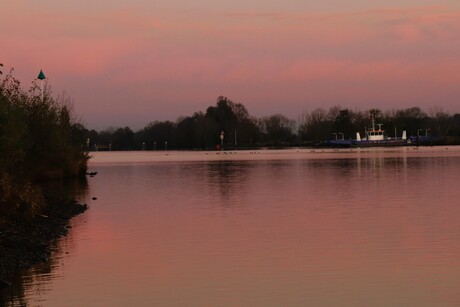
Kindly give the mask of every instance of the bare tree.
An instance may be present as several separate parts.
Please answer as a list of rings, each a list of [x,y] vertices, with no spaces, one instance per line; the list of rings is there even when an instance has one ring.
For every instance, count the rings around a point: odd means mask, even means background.
[[[429,114],[433,121],[434,127],[439,136],[444,137],[448,134],[449,131],[452,127],[454,122],[453,117],[450,113],[447,112],[441,107],[436,106],[431,108],[430,107]]]

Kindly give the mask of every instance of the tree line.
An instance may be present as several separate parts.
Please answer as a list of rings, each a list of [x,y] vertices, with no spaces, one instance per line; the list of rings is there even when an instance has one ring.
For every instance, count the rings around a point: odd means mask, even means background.
[[[257,118],[250,115],[243,103],[236,103],[223,96],[219,96],[215,105],[208,107],[205,112],[196,112],[192,115],[178,118],[177,121],[153,121],[137,132],[128,127],[120,128],[109,128],[103,131],[85,130],[86,145],[89,150],[95,150],[100,146],[105,149],[116,150],[167,150],[219,149],[221,145],[228,149],[237,149],[264,147],[313,146],[335,137],[347,139],[354,138],[359,131],[364,136],[364,130],[371,127],[371,118],[374,118],[376,123],[383,124],[388,137],[401,136],[403,129],[410,135],[435,135],[441,144],[460,144],[460,114],[452,114],[438,107],[432,108],[427,112],[418,107],[383,111],[378,109],[356,110],[334,106],[328,109],[318,108],[310,112],[304,112],[296,121],[280,114]]]

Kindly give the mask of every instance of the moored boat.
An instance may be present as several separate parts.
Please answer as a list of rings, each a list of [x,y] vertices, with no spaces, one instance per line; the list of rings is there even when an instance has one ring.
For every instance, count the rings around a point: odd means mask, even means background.
[[[329,146],[350,147],[360,147],[383,146],[403,146],[411,144],[411,139],[407,137],[406,131],[403,131],[401,137],[389,137],[385,134],[385,130],[382,129],[383,124],[375,124],[374,118],[372,118],[372,127],[365,130],[365,136],[362,138],[359,132],[356,132],[356,139],[337,139],[328,141],[327,143]]]

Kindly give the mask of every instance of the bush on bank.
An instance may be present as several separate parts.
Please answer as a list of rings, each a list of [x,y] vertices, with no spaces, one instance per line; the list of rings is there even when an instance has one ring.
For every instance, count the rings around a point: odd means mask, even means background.
[[[0,224],[12,215],[33,216],[44,204],[44,197],[38,182],[51,179],[56,179],[83,175],[86,171],[88,156],[84,149],[84,127],[72,118],[71,107],[67,99],[63,96],[56,98],[52,97],[50,88],[46,87],[42,96],[40,88],[35,82],[28,91],[23,90],[21,84],[10,72],[0,80]]]

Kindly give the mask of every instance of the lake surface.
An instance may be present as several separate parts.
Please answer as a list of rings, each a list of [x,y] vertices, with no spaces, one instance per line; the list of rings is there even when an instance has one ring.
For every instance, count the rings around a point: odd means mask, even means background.
[[[94,152],[89,171],[98,171],[97,177],[88,178],[88,185],[75,192],[79,199],[91,207],[88,211],[72,220],[70,234],[55,243],[51,261],[36,266],[19,277],[21,288],[4,293],[10,306],[202,306],[460,306],[460,147],[409,148],[386,149],[245,151],[231,152]]]

